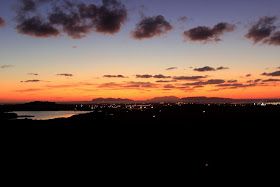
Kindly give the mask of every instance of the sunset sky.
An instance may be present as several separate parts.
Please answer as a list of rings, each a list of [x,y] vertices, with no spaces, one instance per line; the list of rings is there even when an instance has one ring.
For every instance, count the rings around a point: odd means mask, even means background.
[[[0,0],[0,103],[38,101],[87,101],[100,97],[126,98],[130,99],[141,100],[164,96],[191,97],[199,96],[243,99],[256,98],[280,98],[280,0],[123,0]]]

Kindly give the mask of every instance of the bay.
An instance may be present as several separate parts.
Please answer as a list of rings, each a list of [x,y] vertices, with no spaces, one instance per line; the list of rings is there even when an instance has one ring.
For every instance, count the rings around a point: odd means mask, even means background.
[[[13,111],[13,113],[17,113],[16,114],[20,117],[18,119],[27,118],[27,119],[40,120],[46,120],[58,118],[68,118],[74,115],[85,114],[85,113],[89,113],[89,111]],[[24,117],[21,117],[19,116],[23,116]]]

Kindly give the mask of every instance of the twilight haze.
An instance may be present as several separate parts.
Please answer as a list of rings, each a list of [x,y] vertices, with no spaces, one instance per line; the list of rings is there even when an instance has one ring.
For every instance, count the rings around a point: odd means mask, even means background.
[[[0,102],[25,102],[37,100],[60,101],[87,101],[100,97],[126,98],[136,100],[142,100],[165,96],[189,97],[200,96],[233,98],[237,99],[280,98],[280,0],[123,0],[0,0]]]

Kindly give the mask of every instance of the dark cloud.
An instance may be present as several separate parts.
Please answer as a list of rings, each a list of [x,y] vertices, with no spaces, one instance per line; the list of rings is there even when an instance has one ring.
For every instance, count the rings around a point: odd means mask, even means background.
[[[242,88],[253,87],[257,85],[255,84],[245,84],[247,85],[241,84],[235,84],[231,85],[234,86],[231,88]]]
[[[268,73],[264,73],[260,75],[271,76],[280,76],[280,71],[275,71],[277,72]]]
[[[237,83],[233,84],[220,84],[215,86],[218,87],[223,87],[223,89],[233,89],[242,88],[253,87],[257,85],[258,84],[248,84]]]
[[[74,39],[79,39],[84,37],[91,32],[96,32],[106,34],[114,34],[118,32],[127,19],[127,11],[124,5],[117,0],[102,0],[102,5],[98,6],[94,4],[85,4],[80,1],[62,0],[64,1],[40,0],[36,1],[30,0],[21,0],[17,12],[17,19],[19,23],[17,27],[16,27],[19,33],[38,37],[47,37],[58,36],[62,31]],[[39,13],[37,7],[42,3],[49,3],[51,2],[51,10],[44,18],[43,16],[39,17]]]
[[[57,74],[57,76],[60,76],[71,77],[74,75],[72,74],[65,73],[63,74]]]
[[[142,40],[140,39],[150,38],[164,34],[173,29],[172,25],[168,22],[167,22],[163,16],[159,15],[158,16],[150,17],[145,17],[136,25],[136,29],[132,31],[131,32],[131,36],[135,39]]]
[[[268,44],[269,45],[273,45],[280,46],[280,31],[275,32],[270,38],[269,38],[265,40],[264,39],[264,43]]]
[[[219,66],[221,67],[216,68],[216,70],[226,70],[230,68],[221,66]]]
[[[256,83],[257,83],[263,80],[261,79],[257,79],[253,81]]]
[[[213,79],[209,80],[203,83],[203,85],[207,85],[216,84],[220,84],[225,83],[225,80],[219,79]]]
[[[164,88],[171,89],[172,88],[176,88],[176,87],[170,84],[168,84],[164,86]]]
[[[80,4],[76,5],[76,11],[68,11],[61,7],[57,8],[53,13],[49,15],[49,19],[51,23],[63,27],[63,31],[67,33],[71,37],[75,39],[79,39],[84,37],[88,34],[93,31],[106,34],[113,34],[118,33],[120,29],[122,24],[127,20],[127,12],[125,6],[120,3],[119,1],[115,0],[103,0],[103,6],[97,6],[93,4],[85,5],[87,4]]]
[[[173,77],[174,80],[187,80],[192,81],[204,78],[207,78],[207,76],[176,76],[178,77]]]
[[[207,71],[211,71],[224,70],[229,69],[229,68],[221,66],[222,67],[215,68],[208,66],[204,66],[206,67],[199,68],[195,68],[194,71],[203,72]]]
[[[138,82],[130,81],[132,82],[128,82],[127,85],[122,86],[125,87],[137,87],[150,88],[154,88],[158,85],[153,83],[147,82]]]
[[[155,82],[159,83],[163,83],[176,82],[176,80],[159,80]]]
[[[216,69],[212,67],[206,66],[205,67],[199,68],[195,68],[194,71],[204,72],[205,71],[216,71]]]
[[[167,78],[171,78],[171,76],[165,76],[161,74],[153,76],[154,78],[163,79]]]
[[[0,68],[1,69],[10,68],[14,66],[10,65],[1,65]]]
[[[21,10],[26,12],[31,11],[35,11],[36,9],[36,5],[34,1],[32,0],[19,0],[21,1],[21,5],[20,6]]]
[[[225,80],[219,79],[211,79],[206,81],[202,81],[191,83],[187,83],[182,85],[189,86],[200,86],[209,85],[213,85],[225,83]]]
[[[97,15],[94,20],[96,32],[112,34],[119,32],[120,29],[122,24],[127,20],[127,11],[124,5],[123,5],[119,2],[115,0],[103,0],[103,6],[99,7],[98,12],[97,10]]]
[[[262,82],[279,82],[280,80],[280,79],[269,79],[265,80],[262,80]]]
[[[177,67],[171,67],[166,69],[167,71],[171,70],[178,69]]]
[[[5,21],[1,16],[0,19],[0,28],[5,26]]]
[[[147,82],[139,82],[129,81],[131,82],[119,83],[112,82],[106,83],[102,83],[104,84],[99,85],[99,88],[107,88],[118,89],[122,88],[133,89],[150,88],[155,88],[157,85],[153,83]]]
[[[274,24],[277,19],[277,17],[273,16],[275,17],[263,17],[259,18],[258,22],[252,25],[248,31],[248,32],[245,36],[246,38],[251,39],[253,40],[255,44],[261,41],[266,38],[270,37],[273,32],[276,28],[276,27]]]
[[[44,23],[44,22],[40,17],[36,16],[29,19],[24,20],[23,22],[16,27],[19,33],[32,36],[39,37],[49,37],[58,36],[60,33],[61,32],[52,25],[53,24],[48,23]]]
[[[45,19],[41,16],[39,16],[39,12],[37,12],[37,8],[38,4],[46,2],[50,2],[46,0],[36,0],[38,1],[30,0],[19,0],[19,2],[17,5],[17,17],[18,24],[16,27],[18,33],[37,37],[55,37],[59,35],[60,31],[52,25],[49,21]]]
[[[153,76],[154,75],[145,74],[143,75],[136,75],[136,78],[152,78]]]
[[[36,80],[32,80],[20,81],[23,83],[31,83],[32,82],[33,83],[38,82],[42,82],[42,80],[38,80],[34,79]]]
[[[251,77],[252,75],[251,74],[247,74],[246,77]]]
[[[231,83],[235,83],[239,81],[235,80],[229,80],[226,82]]]
[[[136,75],[136,78],[147,78],[145,79],[149,78],[162,79],[168,79],[173,77],[169,76],[166,76],[161,74],[155,75],[143,74],[145,75]]]
[[[128,78],[123,75],[105,75],[102,77],[109,78]]]
[[[231,32],[234,31],[236,26],[225,22],[220,22],[222,23],[219,23],[212,28],[204,26],[199,26],[184,32],[183,35],[184,36],[186,40],[194,41],[198,41],[206,43],[211,41],[215,41],[216,42],[221,41],[220,36],[227,32]]]

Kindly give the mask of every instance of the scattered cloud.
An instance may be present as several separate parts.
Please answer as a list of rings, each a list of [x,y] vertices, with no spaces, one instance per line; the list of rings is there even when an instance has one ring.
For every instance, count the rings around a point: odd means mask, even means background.
[[[45,82],[45,81],[34,79],[35,80],[31,80],[21,81],[21,83],[34,83],[41,82]]]
[[[261,79],[257,79],[253,81],[256,83],[257,83],[263,80]]]
[[[157,86],[158,85],[150,82],[136,82],[132,81],[130,82],[129,82],[125,85],[121,86],[124,87],[128,87],[132,88],[130,87],[134,87],[138,88],[136,87],[151,88],[156,88]]]
[[[221,66],[219,66],[221,67],[216,68],[216,70],[226,70],[230,68]]]
[[[45,89],[25,89],[23,90],[16,90],[15,92],[25,93],[26,92],[32,92],[41,91]]]
[[[200,79],[207,78],[207,76],[176,76],[172,78],[175,80],[183,80],[194,81]]]
[[[5,21],[1,16],[0,19],[0,28],[5,26]]]
[[[169,67],[171,68],[167,68],[166,71],[168,71],[178,69],[177,67]]]
[[[199,41],[204,43],[211,42],[217,42],[222,40],[219,37],[227,32],[231,32],[235,30],[236,26],[225,22],[220,22],[222,23],[219,23],[212,28],[204,26],[199,26],[191,29],[184,32],[183,35],[186,40],[193,41]]]
[[[276,27],[274,24],[277,19],[278,18],[274,16],[272,17],[260,17],[258,21],[249,28],[248,33],[244,36],[247,38],[253,40],[254,44],[255,44],[261,41],[266,38],[270,37],[273,32],[276,28]]]
[[[170,23],[166,21],[164,17],[160,15],[152,17],[144,17],[136,26],[135,30],[131,31],[131,34],[132,38],[139,40],[150,38],[164,34],[173,29],[173,27]]]
[[[159,83],[163,83],[176,82],[176,80],[159,80],[155,82]]]
[[[136,75],[136,78],[149,78],[164,79],[171,78],[171,76],[167,76],[160,74],[156,75],[152,76],[154,75],[145,74],[143,75]]]
[[[104,83],[99,85],[98,87],[101,88],[108,88],[117,87],[121,87],[122,85],[118,83],[112,82],[108,82],[110,83]]]
[[[191,83],[187,83],[182,85],[191,86],[197,86],[212,85],[221,84],[226,82],[225,80],[219,79],[211,79],[206,81],[202,81]]]
[[[68,88],[70,88],[82,86],[83,85],[78,84],[74,83],[76,84],[71,84],[57,85],[46,85],[46,86],[49,90],[50,88],[53,89]]]
[[[206,67],[199,68],[195,68],[194,71],[203,72],[208,71],[212,71],[225,70],[230,68],[221,66],[217,68],[215,68],[208,66],[204,66]]]
[[[255,84],[246,84],[248,85],[240,84],[235,84],[231,85],[234,86],[231,88],[242,88],[253,87],[257,85]]]
[[[251,77],[252,75],[251,74],[247,74],[246,77]]]
[[[57,74],[57,76],[60,76],[71,77],[74,75],[72,74],[64,73],[62,74]]]
[[[257,85],[258,84],[252,83],[254,84],[246,84],[240,83],[236,83],[234,84],[219,84],[215,86],[217,87],[221,87],[221,89],[212,90],[213,91],[220,91],[222,88],[223,90],[226,89],[235,89],[242,88],[253,87]]]
[[[28,75],[36,76],[40,75],[37,73],[28,73]]]
[[[149,88],[156,88],[157,86],[158,85],[150,82],[139,82],[129,81],[131,82],[118,83],[112,82],[100,84],[98,87],[101,88],[108,88],[119,89],[123,88],[128,89],[132,89]]]
[[[11,68],[15,66],[11,65],[1,65],[0,68],[1,69]]]
[[[231,83],[235,83],[239,81],[235,80],[229,80],[226,82]]]
[[[171,89],[172,88],[176,88],[176,87],[170,84],[168,84],[164,86],[164,88]]]
[[[176,20],[182,22],[186,22],[190,20],[192,20],[192,19],[185,16],[181,16],[183,17],[180,17]]]
[[[280,76],[280,71],[274,71],[276,72],[268,73],[264,73],[260,75],[271,76]]]
[[[145,74],[143,75],[136,75],[136,78],[152,78],[153,76],[154,75]]]
[[[106,34],[114,34],[118,32],[127,19],[127,11],[124,5],[119,0],[102,0],[102,5],[98,6],[94,4],[85,4],[81,1],[77,1],[65,0],[61,1],[43,0],[36,1],[32,0],[20,0],[17,9],[17,18],[18,24],[16,28],[19,33],[37,37],[51,37],[58,36],[63,32],[74,39],[79,39],[84,37],[92,32],[96,32]],[[38,11],[38,7],[43,3],[48,3],[52,6],[51,11],[44,16]]]
[[[280,79],[269,79],[265,80],[262,80],[262,82],[279,82],[280,80]]]
[[[205,67],[199,68],[195,68],[194,71],[204,72],[205,71],[216,71],[216,69],[212,67],[206,66]]]
[[[109,78],[129,78],[124,76],[124,75],[105,75],[102,77]]]
[[[154,78],[161,79],[171,78],[171,76],[165,76],[161,74],[160,74],[153,76]]]

